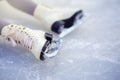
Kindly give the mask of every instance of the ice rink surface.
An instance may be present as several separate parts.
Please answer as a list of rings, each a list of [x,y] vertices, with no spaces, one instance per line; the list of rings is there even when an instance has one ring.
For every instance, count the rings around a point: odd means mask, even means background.
[[[63,44],[58,55],[52,59],[44,61],[39,61],[35,59],[31,53],[19,47],[15,48],[12,47],[1,43],[0,46],[0,80],[120,80],[120,0],[41,0],[41,2],[50,6],[55,7],[77,7],[83,9],[86,15],[86,20],[74,31],[67,36],[63,38]],[[42,29],[40,24],[37,20],[26,14],[16,10],[8,5],[5,1],[1,1],[3,2],[0,2],[0,13],[2,17],[11,19],[10,20],[10,21],[14,21],[14,23],[21,24],[37,29]]]

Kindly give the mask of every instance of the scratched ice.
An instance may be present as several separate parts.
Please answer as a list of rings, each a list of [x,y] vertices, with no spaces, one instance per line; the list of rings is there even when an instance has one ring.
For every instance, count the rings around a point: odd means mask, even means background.
[[[64,38],[63,39],[63,44],[59,53],[55,58],[48,60],[42,62],[35,59],[31,53],[21,48],[13,48],[13,47],[2,44],[0,44],[0,80],[120,80],[120,1],[118,0],[59,0],[56,2],[57,0],[40,0],[44,3],[48,3],[48,5],[53,6],[77,7],[79,7],[84,10],[85,14],[86,12],[87,19],[80,27]],[[21,19],[24,25],[24,23],[26,25],[39,27],[38,21],[29,16],[20,12],[18,13],[20,14],[21,13],[21,15],[26,15],[27,18],[24,18],[25,16],[20,17],[20,15],[17,18],[9,12],[10,15],[8,15],[8,12],[7,5],[5,2],[1,3],[0,2],[0,6],[1,16],[13,16],[14,19]],[[11,11],[13,11],[13,8],[11,8]],[[7,13],[2,13],[5,12]]]

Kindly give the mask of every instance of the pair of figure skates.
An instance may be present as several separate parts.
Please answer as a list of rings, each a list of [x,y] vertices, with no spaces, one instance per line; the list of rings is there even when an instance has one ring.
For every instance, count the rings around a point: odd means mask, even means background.
[[[48,33],[40,30],[33,30],[24,26],[20,25],[10,24],[9,25],[2,27],[1,31],[1,38],[2,38],[13,44],[13,46],[20,45],[26,48],[32,52],[37,59],[41,60],[45,60],[47,58],[53,57],[58,53],[59,47],[61,43],[61,40],[54,40],[53,34]],[[40,4],[41,5],[37,5],[34,10],[32,16],[33,16],[37,19],[43,23],[44,27],[45,27],[49,30],[54,32],[56,34],[61,38],[63,37],[75,29],[78,26],[74,26],[79,23],[83,16],[83,11],[78,9],[64,8],[49,8],[44,6]],[[13,6],[15,7],[14,4]]]

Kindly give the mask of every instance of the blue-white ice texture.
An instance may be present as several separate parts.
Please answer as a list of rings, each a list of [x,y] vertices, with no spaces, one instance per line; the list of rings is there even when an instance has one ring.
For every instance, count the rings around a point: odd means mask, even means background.
[[[55,58],[48,60],[42,62],[35,59],[31,53],[27,51],[17,47],[18,48],[13,48],[13,47],[2,44],[2,46],[0,43],[0,80],[120,80],[120,0],[65,0],[59,0],[57,1],[59,2],[52,2],[57,0],[47,0],[43,0],[44,3],[49,3],[49,5],[56,6],[75,7],[79,7],[85,11],[87,18],[85,22],[81,25],[74,31],[63,39],[63,44],[61,49],[59,53]]]

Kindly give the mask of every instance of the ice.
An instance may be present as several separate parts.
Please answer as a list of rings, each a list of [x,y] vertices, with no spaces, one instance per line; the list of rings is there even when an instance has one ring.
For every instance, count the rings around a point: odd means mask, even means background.
[[[17,47],[15,48],[9,45],[5,44],[0,44],[0,80],[119,80],[120,78],[120,15],[120,1],[118,0],[40,0],[45,4],[47,4],[51,6],[64,7],[79,7],[84,10],[85,13],[87,18],[85,22],[79,26],[76,30],[71,33],[63,38],[63,44],[58,55],[55,57],[51,59],[44,61],[42,61],[36,60],[34,56],[29,52],[22,48]],[[9,6],[6,2],[2,1],[1,3],[0,1],[0,9],[1,13],[0,13],[4,18],[4,16],[10,18],[10,17],[15,20],[19,20],[18,24],[23,24],[32,28],[34,28],[39,29],[40,23],[36,20],[30,16],[23,13],[19,11],[15,10],[11,7],[6,7]],[[12,13],[15,12],[15,14]]]

